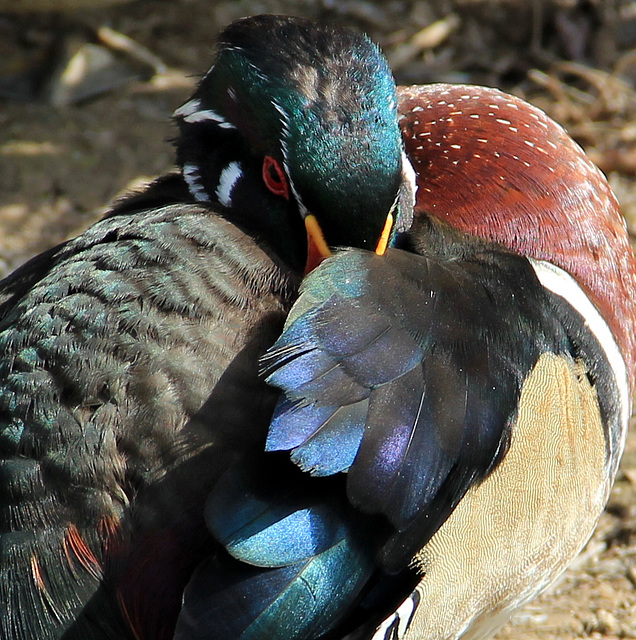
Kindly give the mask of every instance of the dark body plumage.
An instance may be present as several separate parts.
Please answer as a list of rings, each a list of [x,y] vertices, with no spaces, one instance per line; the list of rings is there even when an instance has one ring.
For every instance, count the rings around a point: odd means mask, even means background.
[[[3,503],[2,570],[4,638],[29,638],[56,636],[76,617],[71,638],[101,637],[80,614],[87,598],[106,574],[131,571],[130,589],[142,591],[130,598],[151,596],[153,584],[131,568],[128,534],[133,528],[140,540],[146,563],[156,562],[164,582],[178,594],[197,550],[198,537],[202,532],[202,502],[207,488],[238,453],[263,440],[276,394],[257,378],[257,357],[277,336],[297,286],[298,276],[234,225],[195,204],[181,204],[143,210],[138,199],[136,211],[113,214],[76,239],[27,264],[4,282],[0,341],[2,345],[2,481]],[[114,625],[104,638],[126,633],[105,611],[86,612]],[[11,582],[24,564],[32,568],[17,590]],[[153,615],[160,630],[163,612],[159,611]]]
[[[284,390],[268,432],[266,449],[272,457],[285,450],[304,474],[294,475],[281,458],[262,456],[228,472],[212,490],[206,506],[206,525],[234,559],[218,558],[200,566],[186,590],[176,637],[180,640],[238,638],[242,640],[326,637],[350,640],[433,639],[488,637],[513,610],[556,577],[590,535],[611,487],[625,427],[620,371],[608,356],[602,339],[587,323],[584,310],[544,287],[541,268],[496,244],[467,236],[421,213],[402,243],[382,256],[354,249],[344,250],[323,263],[305,279],[281,337],[262,360],[269,383]],[[288,585],[305,581],[311,586],[290,601],[276,602]],[[335,602],[343,607],[328,627],[315,609]],[[334,581],[316,578],[315,563]],[[331,584],[329,598],[320,591],[324,582]],[[345,570],[352,585],[340,580]]]

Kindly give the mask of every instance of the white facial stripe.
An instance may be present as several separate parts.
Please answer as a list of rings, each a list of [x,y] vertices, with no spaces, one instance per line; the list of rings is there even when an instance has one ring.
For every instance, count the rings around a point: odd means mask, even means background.
[[[187,184],[192,195],[198,202],[209,202],[209,198],[199,180],[200,180],[199,167],[191,163],[185,163],[182,170],[184,179]]]
[[[176,110],[173,115],[176,117],[181,117],[185,118],[200,110],[201,105],[199,100],[194,99],[189,101]]]
[[[569,273],[551,263],[530,258],[529,260],[541,284],[549,290],[564,299],[584,318],[585,324],[596,338],[604,352],[614,374],[620,398],[621,414],[621,420],[623,428],[622,439],[619,445],[621,453],[623,450],[630,413],[630,399],[628,375],[626,365],[615,339],[608,325],[576,281]]]
[[[222,205],[227,207],[231,205],[232,192],[237,182],[242,177],[242,170],[239,162],[234,161],[226,166],[221,173],[216,191],[217,198]]]
[[[212,110],[202,110],[200,111],[196,111],[189,114],[184,117],[184,121],[190,123],[204,122],[207,121],[216,122],[220,128],[235,129],[236,127],[227,121],[219,114]]]
[[[291,136],[289,121],[289,117],[285,110],[276,102],[272,101],[274,107],[280,115],[280,120],[282,129],[281,144],[281,149],[283,157],[283,164],[286,176],[289,183],[290,189],[295,198],[299,208],[299,213],[303,219],[308,215],[308,211],[301,198],[294,184],[290,174],[288,158],[289,158],[289,151],[287,142],[287,138]]]
[[[284,162],[285,169],[288,179],[290,188],[296,200],[299,209],[299,213],[303,219],[310,213],[307,208],[304,204],[289,174],[289,170],[286,162]]]
[[[280,115],[280,120],[282,128],[282,139],[285,140],[291,136],[290,126],[289,121],[289,117],[287,113],[276,101],[271,101],[274,107]]]

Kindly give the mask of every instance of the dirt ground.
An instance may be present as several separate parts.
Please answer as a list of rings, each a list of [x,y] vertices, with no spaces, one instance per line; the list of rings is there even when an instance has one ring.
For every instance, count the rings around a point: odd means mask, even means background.
[[[82,231],[120,193],[172,168],[170,113],[184,101],[211,59],[213,37],[221,26],[244,14],[275,12],[319,17],[365,30],[382,45],[401,83],[441,81],[472,82],[496,86],[530,99],[562,122],[608,175],[620,199],[630,230],[636,233],[636,2],[629,0],[453,0],[364,2],[355,0],[283,1],[140,0],[103,9],[62,14],[0,14],[0,275],[11,270],[32,255]],[[636,433],[632,432],[609,506],[585,551],[557,584],[515,616],[498,638],[509,640],[572,640],[578,638],[636,638]],[[71,54],[87,44],[115,52],[107,74],[97,74],[97,84],[112,90],[75,101],[59,88]],[[0,0],[0,10],[19,7],[21,0]],[[131,41],[117,40],[117,34],[127,35]]]

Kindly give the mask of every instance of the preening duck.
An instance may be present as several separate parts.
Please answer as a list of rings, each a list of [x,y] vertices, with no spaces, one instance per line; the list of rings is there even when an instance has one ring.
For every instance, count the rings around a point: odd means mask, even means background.
[[[258,358],[279,334],[304,272],[340,243],[382,252],[390,237],[411,224],[413,190],[398,124],[396,88],[385,60],[368,37],[288,17],[260,16],[233,23],[220,35],[216,60],[190,100],[174,114],[179,130],[177,157],[180,170],[115,204],[106,217],[77,238],[32,259],[0,284],[0,490],[1,500],[0,637],[13,639],[90,638],[171,638],[185,587],[194,568],[217,548],[203,518],[205,499],[221,473],[254,451],[262,451],[277,392],[258,377]]]
[[[636,265],[616,201],[605,179],[561,128],[525,101],[482,87],[439,85],[396,89],[387,62],[367,36],[297,18],[258,15],[229,25],[219,36],[216,60],[189,100],[176,111],[178,170],[116,203],[103,219],[77,238],[36,257],[0,283],[0,632],[7,639],[254,640],[437,640],[486,638],[561,573],[589,538],[608,497],[623,449],[633,387]]]

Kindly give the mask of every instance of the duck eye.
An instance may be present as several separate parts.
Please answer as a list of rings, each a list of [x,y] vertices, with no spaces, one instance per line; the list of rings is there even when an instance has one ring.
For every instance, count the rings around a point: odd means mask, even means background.
[[[262,175],[266,186],[273,194],[289,199],[289,189],[287,180],[284,172],[279,162],[270,156],[265,156],[263,163]]]

